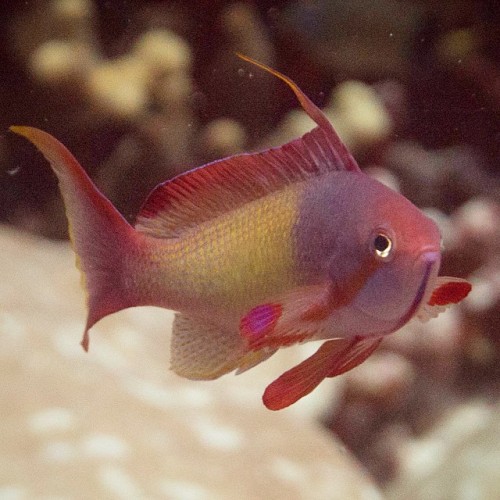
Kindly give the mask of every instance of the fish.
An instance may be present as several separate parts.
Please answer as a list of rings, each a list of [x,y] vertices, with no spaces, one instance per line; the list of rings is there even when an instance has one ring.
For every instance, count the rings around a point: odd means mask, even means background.
[[[239,58],[279,78],[292,90],[303,109],[316,125],[309,132],[281,146],[258,152],[237,154],[188,171],[158,185],[146,199],[132,226],[97,187],[70,151],[51,134],[30,126],[11,126],[10,130],[26,138],[44,155],[58,179],[68,221],[69,233],[86,296],[88,314],[81,343],[86,351],[89,347],[89,330],[103,317],[134,306],[158,306],[176,311],[172,327],[169,367],[180,376],[193,380],[212,380],[231,372],[241,374],[271,357],[279,349],[310,341],[323,342],[315,353],[271,382],[261,398],[270,411],[286,408],[314,390],[324,379],[341,375],[365,361],[378,347],[384,336],[394,333],[415,317],[425,321],[466,297],[472,285],[462,278],[438,276],[441,259],[441,238],[438,226],[409,200],[363,172],[322,111],[287,76],[240,53]]]

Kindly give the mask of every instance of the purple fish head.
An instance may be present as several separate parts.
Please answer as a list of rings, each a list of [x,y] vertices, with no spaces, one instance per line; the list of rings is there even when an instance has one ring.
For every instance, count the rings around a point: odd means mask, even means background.
[[[361,313],[382,324],[389,325],[390,330],[398,329],[415,315],[419,308],[429,297],[438,274],[441,260],[441,237],[437,225],[404,197],[382,186],[376,186],[373,190],[370,206],[366,211],[360,235],[368,254],[372,256],[365,259],[366,279],[353,301],[352,306]]]
[[[389,333],[401,327],[415,315],[419,308],[429,297],[439,270],[440,262],[440,253],[435,251],[425,251],[414,258],[406,255],[394,259],[392,263],[379,267],[368,279],[363,287],[354,299],[352,306],[358,312],[373,319],[375,331],[379,329],[375,326],[378,322],[381,330],[385,330]]]

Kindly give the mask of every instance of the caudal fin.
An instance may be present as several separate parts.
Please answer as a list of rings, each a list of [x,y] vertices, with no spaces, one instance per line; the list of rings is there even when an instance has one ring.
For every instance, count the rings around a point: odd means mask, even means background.
[[[77,266],[82,274],[82,283],[87,295],[88,315],[83,338],[81,343],[84,349],[88,350],[89,341],[88,330],[99,320],[107,315],[132,305],[130,294],[123,285],[122,272],[122,264],[136,243],[136,233],[110,202],[96,187],[78,162],[63,144],[46,132],[35,128],[24,126],[11,126],[10,130],[26,138],[36,146],[49,162],[59,181],[59,186],[64,200],[69,226],[69,234],[76,254]]]

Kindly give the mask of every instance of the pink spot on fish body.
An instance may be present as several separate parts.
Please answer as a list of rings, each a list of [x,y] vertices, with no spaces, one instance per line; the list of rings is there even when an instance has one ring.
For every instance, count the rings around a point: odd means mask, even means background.
[[[282,306],[279,304],[264,304],[254,308],[240,320],[240,333],[248,342],[249,347],[253,349],[259,346],[261,340],[271,334],[274,328],[282,314]]]

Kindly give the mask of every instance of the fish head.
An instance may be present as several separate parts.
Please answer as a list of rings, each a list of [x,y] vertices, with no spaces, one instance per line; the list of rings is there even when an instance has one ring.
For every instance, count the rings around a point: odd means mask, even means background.
[[[371,317],[376,322],[390,326],[391,332],[399,328],[416,314],[420,306],[428,300],[438,274],[441,260],[441,237],[437,224],[404,197],[370,178],[370,195],[360,209],[362,213],[358,213],[357,236],[360,243],[360,250],[364,255],[359,260],[363,263],[358,272],[361,276],[359,290],[354,296],[351,304],[355,311]]]

